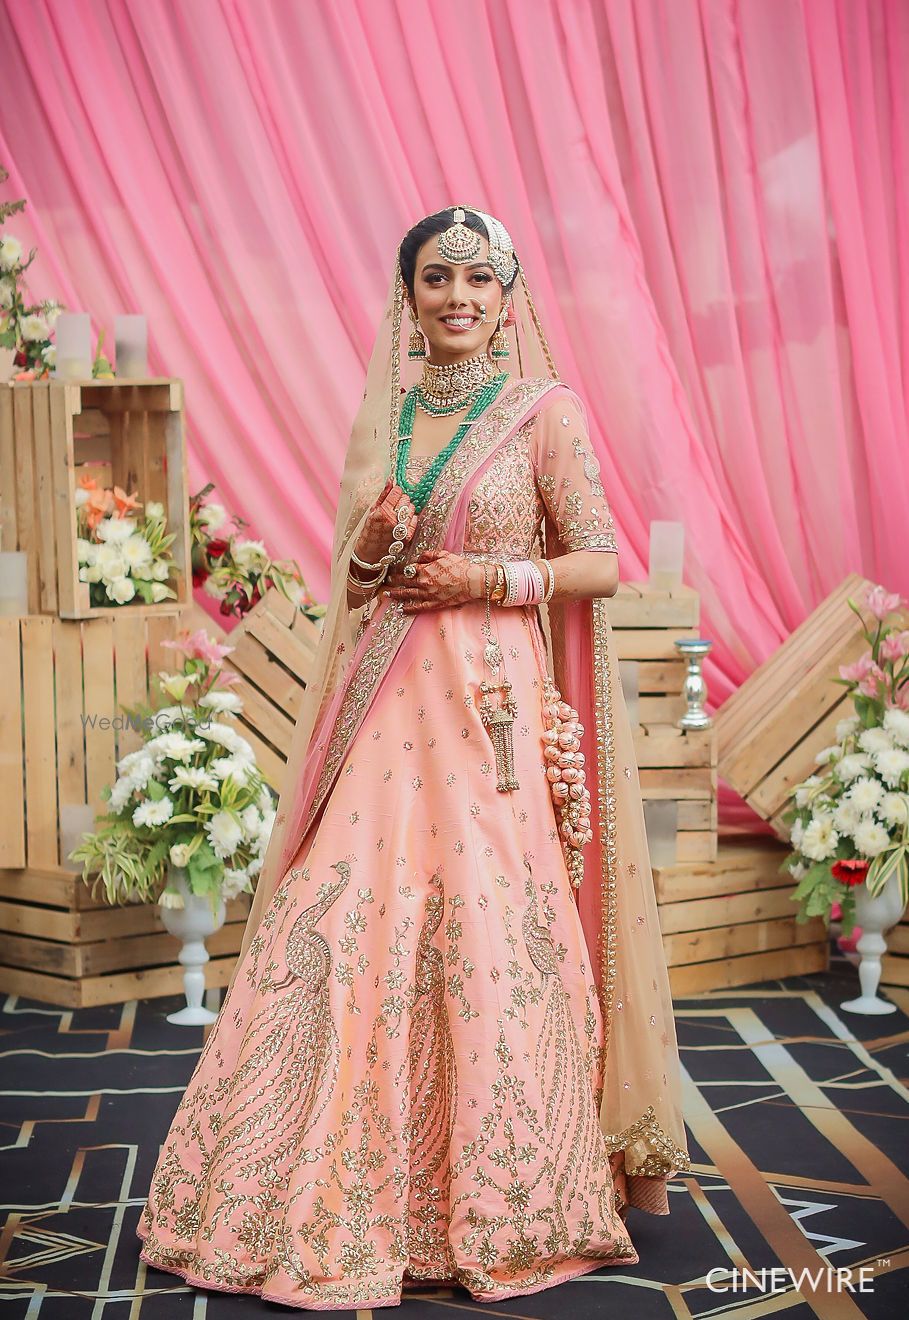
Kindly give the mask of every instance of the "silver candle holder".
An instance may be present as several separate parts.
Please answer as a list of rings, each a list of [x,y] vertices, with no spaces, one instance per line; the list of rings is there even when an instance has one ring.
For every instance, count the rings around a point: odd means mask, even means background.
[[[683,691],[687,704],[687,710],[677,722],[677,727],[683,729],[698,730],[712,727],[713,720],[703,708],[708,694],[702,671],[703,660],[712,648],[712,641],[698,638],[685,638],[674,641],[674,645],[687,662],[687,671]]]

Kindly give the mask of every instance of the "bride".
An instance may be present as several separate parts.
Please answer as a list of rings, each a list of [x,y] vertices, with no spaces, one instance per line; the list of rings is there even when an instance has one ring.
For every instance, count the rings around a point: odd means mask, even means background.
[[[639,782],[606,603],[619,584],[614,526],[580,398],[559,380],[519,261],[503,224],[464,205],[426,216],[403,238],[344,465],[334,538],[332,595],[295,731],[281,800],[232,981],[163,1144],[138,1226],[143,1260],[202,1287],[245,1292],[304,1310],[394,1306],[414,1280],[458,1283],[483,1302],[534,1292],[607,1265],[638,1260],[624,1222],[628,1205],[668,1214],[666,1180],[687,1166],[675,1033],[645,837]],[[408,348],[401,345],[405,305],[412,323]]]

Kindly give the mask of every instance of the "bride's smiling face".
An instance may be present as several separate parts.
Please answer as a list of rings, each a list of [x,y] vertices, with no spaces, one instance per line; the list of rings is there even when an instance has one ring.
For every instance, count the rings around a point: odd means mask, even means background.
[[[482,351],[495,331],[503,300],[502,286],[488,262],[488,239],[478,234],[481,250],[471,263],[452,265],[438,253],[438,236],[434,236],[420,247],[416,259],[414,277],[414,296],[411,303],[428,343],[428,356],[433,363],[446,364],[473,356]],[[481,320],[480,304],[486,304],[486,321]]]

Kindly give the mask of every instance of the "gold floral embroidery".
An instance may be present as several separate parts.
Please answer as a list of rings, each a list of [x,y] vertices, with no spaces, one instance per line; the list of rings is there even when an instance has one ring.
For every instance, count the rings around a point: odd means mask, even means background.
[[[691,1169],[688,1155],[677,1146],[658,1124],[654,1110],[651,1105],[640,1118],[620,1133],[606,1134],[605,1140],[610,1153],[624,1151],[624,1166],[627,1174],[658,1178],[666,1178],[674,1172],[682,1172]]]

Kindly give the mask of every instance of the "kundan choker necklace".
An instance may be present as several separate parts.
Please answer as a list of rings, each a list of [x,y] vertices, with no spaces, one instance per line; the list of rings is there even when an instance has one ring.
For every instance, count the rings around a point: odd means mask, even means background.
[[[435,364],[428,360],[424,361],[422,378],[415,390],[415,399],[418,407],[431,415],[449,415],[472,403],[486,384],[498,374],[496,365],[485,350],[473,357],[449,364]]]

